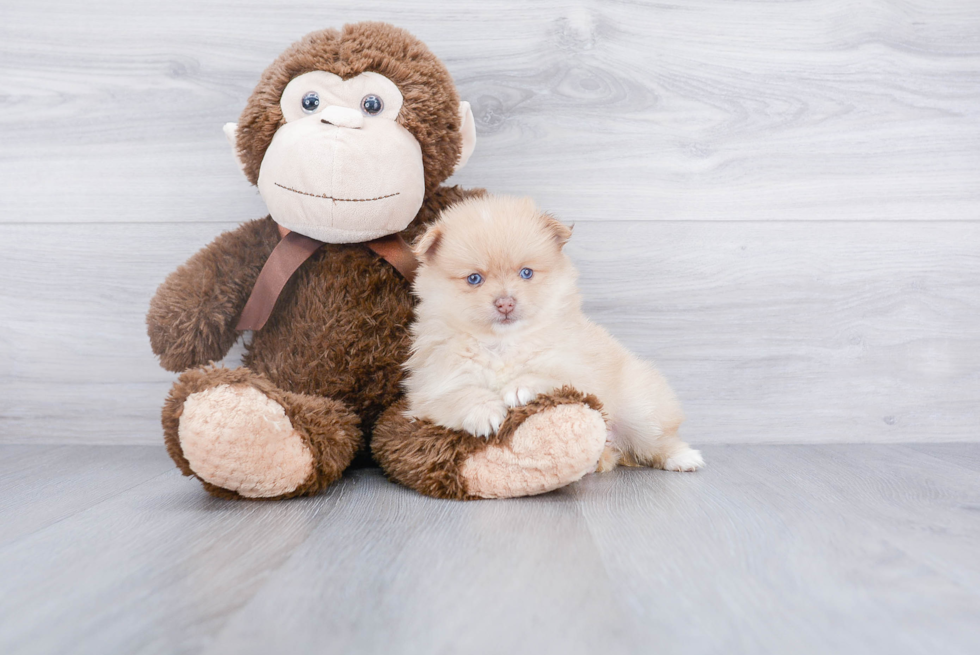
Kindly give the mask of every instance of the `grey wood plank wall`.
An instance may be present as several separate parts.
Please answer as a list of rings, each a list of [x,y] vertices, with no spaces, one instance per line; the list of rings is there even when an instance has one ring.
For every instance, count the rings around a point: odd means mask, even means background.
[[[477,115],[479,142],[469,165],[452,181],[501,193],[527,194],[577,227],[570,251],[580,266],[587,310],[637,352],[658,360],[688,408],[690,442],[976,441],[980,418],[980,5],[976,0],[747,2],[420,2],[130,2],[54,0],[0,5],[0,443],[157,443],[158,409],[174,376],[158,368],[145,337],[143,317],[149,298],[166,274],[221,231],[266,212],[259,196],[239,175],[220,127],[236,119],[263,68],[287,45],[310,30],[366,19],[387,20],[415,32],[444,60]]]

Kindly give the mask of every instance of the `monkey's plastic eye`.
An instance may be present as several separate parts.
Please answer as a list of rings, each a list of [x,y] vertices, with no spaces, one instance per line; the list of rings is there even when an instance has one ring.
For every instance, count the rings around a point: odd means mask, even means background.
[[[378,114],[383,110],[384,104],[382,100],[378,95],[370,94],[361,99],[361,109],[364,114],[372,116]]]
[[[309,113],[313,113],[318,109],[320,102],[318,94],[312,91],[305,94],[302,99],[302,107],[304,112]]]
[[[483,280],[483,276],[477,273],[472,273],[467,278],[467,282],[471,285],[476,286],[482,283]]]
[[[531,278],[533,275],[533,270],[525,267],[521,269],[519,273],[521,277],[526,280]]]

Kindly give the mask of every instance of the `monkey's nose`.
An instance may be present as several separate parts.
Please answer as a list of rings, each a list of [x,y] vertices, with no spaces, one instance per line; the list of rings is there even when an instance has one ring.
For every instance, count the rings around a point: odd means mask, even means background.
[[[499,313],[506,315],[512,312],[516,304],[516,300],[510,296],[497,298],[494,303],[494,304]]]
[[[343,127],[355,129],[362,127],[364,118],[362,112],[345,107],[331,105],[324,108],[320,113],[321,119],[321,123],[334,125],[338,127]]]

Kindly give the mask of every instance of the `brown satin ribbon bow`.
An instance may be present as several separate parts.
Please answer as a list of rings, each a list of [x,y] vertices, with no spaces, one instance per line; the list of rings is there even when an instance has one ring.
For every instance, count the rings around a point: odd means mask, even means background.
[[[325,243],[291,231],[284,235],[272,252],[261,270],[236,327],[237,331],[262,329],[268,319],[283,288],[298,268]],[[370,241],[364,244],[394,267],[410,284],[414,279],[418,263],[408,245],[398,233]]]

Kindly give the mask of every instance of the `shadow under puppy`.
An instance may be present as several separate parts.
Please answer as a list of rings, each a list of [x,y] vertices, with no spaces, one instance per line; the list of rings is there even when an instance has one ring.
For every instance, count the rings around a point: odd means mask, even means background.
[[[675,471],[694,471],[705,464],[700,454],[678,438],[677,430],[684,418],[678,400],[662,375],[650,364],[636,357],[581,312],[581,300],[576,284],[578,273],[563,248],[572,230],[525,198],[487,196],[466,200],[447,208],[414,245],[420,265],[413,289],[420,300],[412,329],[412,353],[405,365],[408,373],[405,383],[408,416],[428,419],[447,428],[460,429],[484,438],[496,432],[511,408],[526,404],[539,394],[567,385],[597,396],[605,408],[609,436],[597,470],[611,470],[618,463],[649,466]]]

